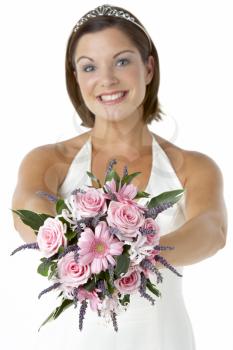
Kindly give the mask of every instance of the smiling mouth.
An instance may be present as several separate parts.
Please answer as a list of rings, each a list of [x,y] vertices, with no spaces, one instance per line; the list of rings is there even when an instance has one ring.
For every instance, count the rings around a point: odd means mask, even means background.
[[[119,103],[123,101],[128,93],[128,91],[121,91],[121,92],[110,95],[101,95],[97,97],[99,101],[103,104],[105,104],[109,105]]]

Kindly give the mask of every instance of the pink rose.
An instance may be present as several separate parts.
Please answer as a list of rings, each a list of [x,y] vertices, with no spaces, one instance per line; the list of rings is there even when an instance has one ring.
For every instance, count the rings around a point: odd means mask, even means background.
[[[126,294],[130,294],[135,292],[139,289],[141,282],[140,270],[136,268],[130,268],[126,274],[124,275],[125,276],[114,281],[114,283],[116,287],[120,292],[121,293]]]
[[[155,234],[151,233],[146,235],[147,240],[147,244],[154,245],[154,246],[159,244],[160,237],[159,234],[160,229],[158,225],[155,221],[154,219],[150,218],[146,218],[144,222],[143,228],[146,229],[148,229],[155,230]]]
[[[58,272],[59,280],[65,288],[68,287],[67,292],[69,289],[69,287],[78,287],[78,286],[86,283],[91,274],[90,266],[86,265],[82,266],[76,263],[74,257],[74,252],[69,252],[63,257],[58,261]]]
[[[79,213],[81,216],[86,217],[90,217],[95,216],[100,212],[105,213],[107,209],[107,206],[106,201],[104,195],[100,190],[93,188],[88,188],[85,193],[78,192],[74,195],[73,196],[73,204],[75,208]]]
[[[125,204],[115,201],[111,201],[108,208],[108,215],[106,219],[109,225],[110,226],[118,228],[122,232],[115,235],[121,240],[127,240],[131,241],[133,237],[136,237],[138,233],[138,228],[143,225],[145,219],[140,209],[139,209],[133,205],[129,204]]]
[[[44,224],[39,228],[37,236],[37,242],[39,246],[40,251],[42,251],[45,257],[49,258],[58,252],[60,246],[62,246],[66,247],[67,245],[67,239],[65,236],[66,229],[66,225],[61,222],[58,218],[47,218],[44,222]]]

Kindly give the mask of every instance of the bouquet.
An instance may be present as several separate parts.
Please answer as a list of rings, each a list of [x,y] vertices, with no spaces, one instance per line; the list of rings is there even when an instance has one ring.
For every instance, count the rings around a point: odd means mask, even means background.
[[[145,298],[154,306],[155,300],[153,296],[160,297],[161,293],[155,284],[151,283],[151,276],[155,274],[157,285],[163,281],[163,277],[156,265],[158,261],[178,276],[183,277],[158,253],[162,250],[174,249],[174,247],[159,245],[160,235],[156,218],[161,212],[174,205],[181,197],[184,190],[180,189],[162,193],[148,200],[146,205],[140,205],[135,199],[151,197],[149,193],[139,191],[131,182],[140,172],[129,174],[125,165],[122,178],[113,168],[117,160],[111,160],[108,166],[103,186],[92,173],[86,172],[97,186],[84,186],[73,191],[68,198],[64,199],[56,197],[46,192],[40,191],[36,193],[55,203],[57,216],[36,213],[28,210],[13,210],[25,224],[31,227],[36,235],[36,242],[22,245],[13,251],[11,255],[23,249],[38,249],[42,255],[37,272],[48,279],[51,285],[40,293],[38,298],[48,292],[56,290],[59,292],[60,304],[42,324],[39,329],[49,321],[54,320],[65,310],[72,305],[76,308],[79,304],[79,329],[82,330],[86,310],[88,306],[107,322],[112,322],[115,331],[118,331],[117,316],[122,310],[126,311],[130,303],[130,296],[134,293],[139,293],[141,297]]]

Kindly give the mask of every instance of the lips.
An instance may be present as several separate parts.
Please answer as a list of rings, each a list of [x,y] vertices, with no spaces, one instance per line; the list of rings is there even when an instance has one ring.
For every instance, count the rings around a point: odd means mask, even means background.
[[[98,97],[105,96],[114,95],[120,93],[124,92],[123,93],[127,92],[127,90],[114,90],[116,91],[103,92],[103,93],[98,95]]]
[[[122,101],[128,93],[128,91],[125,91],[121,90],[123,91],[118,91],[110,93],[104,94],[102,94],[97,97],[99,101],[103,104],[105,104],[109,105],[118,103]],[[111,99],[110,96],[118,95],[116,94],[122,94],[117,98],[118,97]],[[102,99],[102,96],[109,96],[109,98],[105,99],[106,100]]]

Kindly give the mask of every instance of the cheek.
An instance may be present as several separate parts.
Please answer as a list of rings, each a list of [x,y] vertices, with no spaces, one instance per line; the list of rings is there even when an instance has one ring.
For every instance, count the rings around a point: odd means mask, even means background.
[[[127,77],[125,77],[126,79],[129,83],[131,87],[135,87],[134,91],[136,94],[137,98],[143,98],[146,90],[146,84],[144,74],[144,72],[140,67],[134,66],[127,72]]]
[[[95,85],[96,79],[96,78],[88,76],[80,76],[78,79],[78,83],[83,97],[89,96],[88,95],[91,93],[93,93],[93,89]]]

